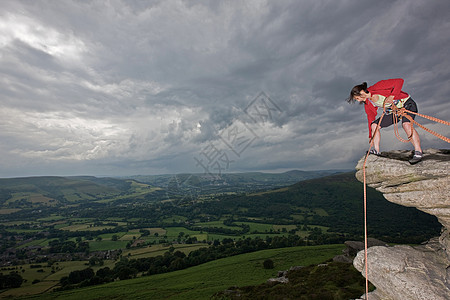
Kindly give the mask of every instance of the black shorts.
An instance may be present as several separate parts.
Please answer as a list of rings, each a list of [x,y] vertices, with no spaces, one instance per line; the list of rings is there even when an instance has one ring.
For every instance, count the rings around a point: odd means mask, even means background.
[[[380,127],[383,128],[390,126],[394,123],[393,114],[385,114],[381,122]],[[410,98],[405,102],[403,107],[408,110],[417,113],[418,111],[417,106],[415,102],[412,98]],[[402,123],[409,122],[411,121],[408,118],[402,117],[401,119]],[[372,123],[378,124],[381,117],[379,118],[378,118],[374,121]],[[410,113],[406,113],[413,119],[415,118],[415,115]],[[397,119],[397,123],[398,121],[399,123],[400,119],[398,116]]]

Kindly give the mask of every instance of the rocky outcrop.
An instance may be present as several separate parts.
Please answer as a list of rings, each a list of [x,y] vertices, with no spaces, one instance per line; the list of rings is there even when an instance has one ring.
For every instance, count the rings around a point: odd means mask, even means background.
[[[433,239],[426,244],[414,247],[402,245],[392,247],[376,246],[368,249],[368,277],[370,282],[375,285],[376,290],[369,295],[370,300],[383,299],[387,300],[420,299],[426,300],[433,299],[438,300],[450,299],[450,239],[449,235],[450,223],[450,150],[443,150],[429,149],[424,151],[423,161],[416,165],[411,165],[407,162],[411,155],[411,151],[395,151],[384,153],[380,156],[369,155],[366,165],[366,183],[381,192],[387,200],[401,205],[413,207],[436,216],[438,220],[443,226],[442,234],[439,238]],[[365,275],[364,264],[364,251],[360,251],[354,261],[354,266]],[[358,163],[356,177],[362,182],[364,156]]]
[[[288,270],[282,271],[278,271],[278,275],[276,278],[272,278],[268,279],[267,283],[287,283],[289,282],[288,273],[290,271],[295,271],[300,269],[304,267],[302,266],[293,266]]]
[[[359,252],[364,249],[364,243],[359,241],[346,241],[343,243],[347,246],[346,247],[342,252],[344,253],[343,254],[335,256],[333,259],[334,262],[349,263],[353,263],[353,261],[358,252]],[[369,238],[368,239],[368,247],[379,246],[386,246],[388,245],[384,242],[377,239]]]

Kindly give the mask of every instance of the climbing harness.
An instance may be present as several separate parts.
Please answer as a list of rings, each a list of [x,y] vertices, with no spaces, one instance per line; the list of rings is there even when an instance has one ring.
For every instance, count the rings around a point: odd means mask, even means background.
[[[437,118],[421,114],[407,110],[404,108],[398,108],[394,105],[390,108],[386,108],[386,103],[384,103],[383,108],[383,114],[382,114],[375,130],[370,141],[370,146],[365,158],[363,165],[363,174],[364,196],[364,257],[365,279],[365,300],[368,300],[369,287],[368,280],[368,266],[367,251],[368,247],[367,214],[367,199],[366,176],[366,163],[372,147],[374,143],[374,137],[380,127],[381,122],[384,116],[392,114],[393,121],[394,125],[394,131],[396,136],[400,141],[404,142],[408,142],[412,139],[413,132],[412,130],[407,140],[401,138],[398,129],[398,121],[401,117],[405,117],[412,123],[417,125],[424,130],[445,141],[450,144],[450,139],[435,132],[425,127],[414,120],[408,113],[411,113],[424,118],[443,124],[450,126],[450,122],[445,121]]]

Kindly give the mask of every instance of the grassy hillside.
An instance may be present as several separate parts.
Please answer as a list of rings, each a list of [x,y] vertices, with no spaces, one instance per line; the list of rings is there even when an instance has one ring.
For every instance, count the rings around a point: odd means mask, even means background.
[[[39,208],[51,207],[65,205],[76,205],[88,203],[102,203],[113,201],[131,202],[145,199],[149,195],[158,195],[155,200],[166,199],[165,192],[163,197],[159,196],[161,188],[151,186],[147,184],[128,179],[104,178],[100,178],[89,176],[59,177],[50,176],[45,176],[41,177],[35,177],[13,178],[0,179],[0,209],[5,210],[0,213],[5,214],[7,209]]]
[[[311,224],[325,226],[330,232],[345,233],[356,235],[360,235],[363,227],[363,186],[355,177],[353,172],[302,181],[289,187],[239,196],[223,196],[219,202],[213,203],[205,203],[202,208],[203,213],[234,214],[237,218],[241,217],[263,219],[267,222],[277,222],[281,224]],[[414,208],[401,206],[387,201],[381,193],[372,188],[368,188],[367,192],[368,200],[368,212],[369,234],[375,237],[397,242],[420,242],[434,235],[438,235],[441,226],[435,217],[422,212]]]
[[[271,282],[267,282],[259,285],[252,286],[234,287],[216,294],[213,298],[215,300],[242,300],[259,299],[282,300],[290,299],[305,300],[344,300],[353,299],[363,294],[363,288],[365,281],[359,272],[350,264],[334,262],[328,262],[323,264],[307,266],[299,269],[289,270],[285,276],[289,279],[289,282],[281,284],[275,284]],[[369,289],[374,289],[371,285]]]
[[[331,258],[336,255],[341,253],[344,245],[325,245],[317,246],[297,247],[267,250],[235,256],[214,261],[194,267],[169,273],[116,282],[99,286],[85,288],[63,292],[56,292],[35,296],[30,296],[25,299],[54,299],[75,300],[113,299],[117,300],[124,299],[178,299],[182,300],[189,299],[209,299],[214,294],[233,286],[251,285],[263,283],[270,277],[276,277],[278,270],[286,270],[292,266],[318,264]],[[275,269],[263,269],[263,261],[268,258],[273,259]]]
[[[4,207],[22,207],[53,206],[58,204],[83,201],[115,196],[121,192],[118,188],[104,185],[98,184],[89,180],[78,178],[55,177],[49,176],[47,177],[34,177],[22,178],[0,179],[0,205]]]

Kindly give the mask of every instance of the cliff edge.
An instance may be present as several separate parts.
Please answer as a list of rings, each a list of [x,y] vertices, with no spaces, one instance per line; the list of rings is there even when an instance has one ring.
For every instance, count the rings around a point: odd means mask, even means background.
[[[409,165],[408,160],[411,156],[411,151],[399,151],[383,152],[381,156],[369,155],[366,165],[366,179],[367,185],[380,191],[388,201],[406,206],[414,207],[429,214],[435,215],[443,227],[440,237],[432,239],[425,244],[413,247],[404,245],[400,245],[392,247],[378,246],[368,248],[368,277],[370,282],[375,285],[376,290],[369,294],[369,300],[433,299],[438,300],[450,299],[450,174],[450,150],[429,149],[424,151],[423,161],[416,165]],[[353,264],[364,276],[364,251],[360,251],[354,260]],[[357,171],[356,176],[363,183],[363,165],[365,157],[362,157],[356,167]]]

